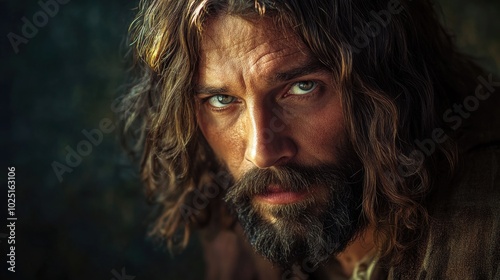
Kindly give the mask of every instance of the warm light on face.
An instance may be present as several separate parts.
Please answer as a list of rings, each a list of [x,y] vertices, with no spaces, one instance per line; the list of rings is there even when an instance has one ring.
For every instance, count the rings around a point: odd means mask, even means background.
[[[277,30],[269,19],[263,18],[254,22],[231,16],[223,16],[207,22],[201,46],[201,56],[197,81],[198,121],[204,136],[216,155],[227,165],[230,172],[237,178],[252,167],[265,168],[291,163],[299,163],[305,165],[314,165],[336,162],[337,149],[344,134],[342,111],[339,94],[335,89],[331,74],[310,55],[306,47],[299,41],[295,35]]]

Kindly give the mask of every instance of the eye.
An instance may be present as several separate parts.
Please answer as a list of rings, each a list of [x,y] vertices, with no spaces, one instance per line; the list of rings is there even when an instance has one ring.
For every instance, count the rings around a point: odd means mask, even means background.
[[[313,81],[302,81],[293,84],[289,91],[290,94],[300,95],[304,95],[309,93],[311,92],[317,87],[318,83]]]
[[[223,108],[232,103],[237,100],[236,99],[236,98],[232,96],[226,95],[216,95],[209,97],[207,100],[210,105],[216,108]]]

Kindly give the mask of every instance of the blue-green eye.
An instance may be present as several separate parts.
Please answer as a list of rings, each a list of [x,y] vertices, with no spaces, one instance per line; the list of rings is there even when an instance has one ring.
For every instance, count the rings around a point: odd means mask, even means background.
[[[218,94],[208,98],[208,103],[212,106],[217,108],[221,108],[225,107],[230,104],[237,100],[236,99],[236,98],[232,96],[226,95],[222,95]]]
[[[307,94],[313,91],[317,86],[318,85],[317,82],[311,81],[303,81],[293,84],[289,92],[290,94],[301,95]]]

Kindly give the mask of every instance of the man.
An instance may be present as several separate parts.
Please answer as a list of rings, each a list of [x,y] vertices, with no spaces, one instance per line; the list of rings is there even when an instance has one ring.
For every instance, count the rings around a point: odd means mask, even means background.
[[[429,1],[378,0],[256,1],[233,0],[177,1],[141,1],[138,16],[132,27],[133,42],[141,77],[124,104],[129,107],[125,131],[135,135],[142,158],[141,173],[151,198],[163,206],[153,233],[165,238],[172,248],[186,246],[191,230],[199,229],[205,250],[208,279],[500,279],[499,162],[500,158],[498,122],[491,108],[497,101],[495,91],[499,84],[457,51],[438,20]]]

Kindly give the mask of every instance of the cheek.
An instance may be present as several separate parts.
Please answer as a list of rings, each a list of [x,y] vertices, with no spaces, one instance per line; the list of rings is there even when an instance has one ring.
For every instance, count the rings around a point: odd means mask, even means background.
[[[198,123],[201,131],[209,145],[218,159],[224,163],[232,174],[236,175],[244,158],[244,147],[241,135],[242,135],[241,129],[237,126],[224,127],[223,125],[203,116],[198,116]]]
[[[339,153],[338,149],[342,146],[342,143],[345,139],[346,135],[344,127],[344,121],[342,111],[340,106],[328,106],[319,110],[305,118],[302,127],[302,137],[300,145],[310,156],[318,161],[332,163],[337,163],[336,159]]]
[[[329,121],[322,123],[322,127],[325,128],[319,137],[321,140],[318,141],[327,149],[325,153],[334,159],[334,163],[337,163],[336,159],[339,153],[338,149],[342,146],[342,143],[346,136],[343,121],[342,114],[339,114],[338,118],[333,119]]]

